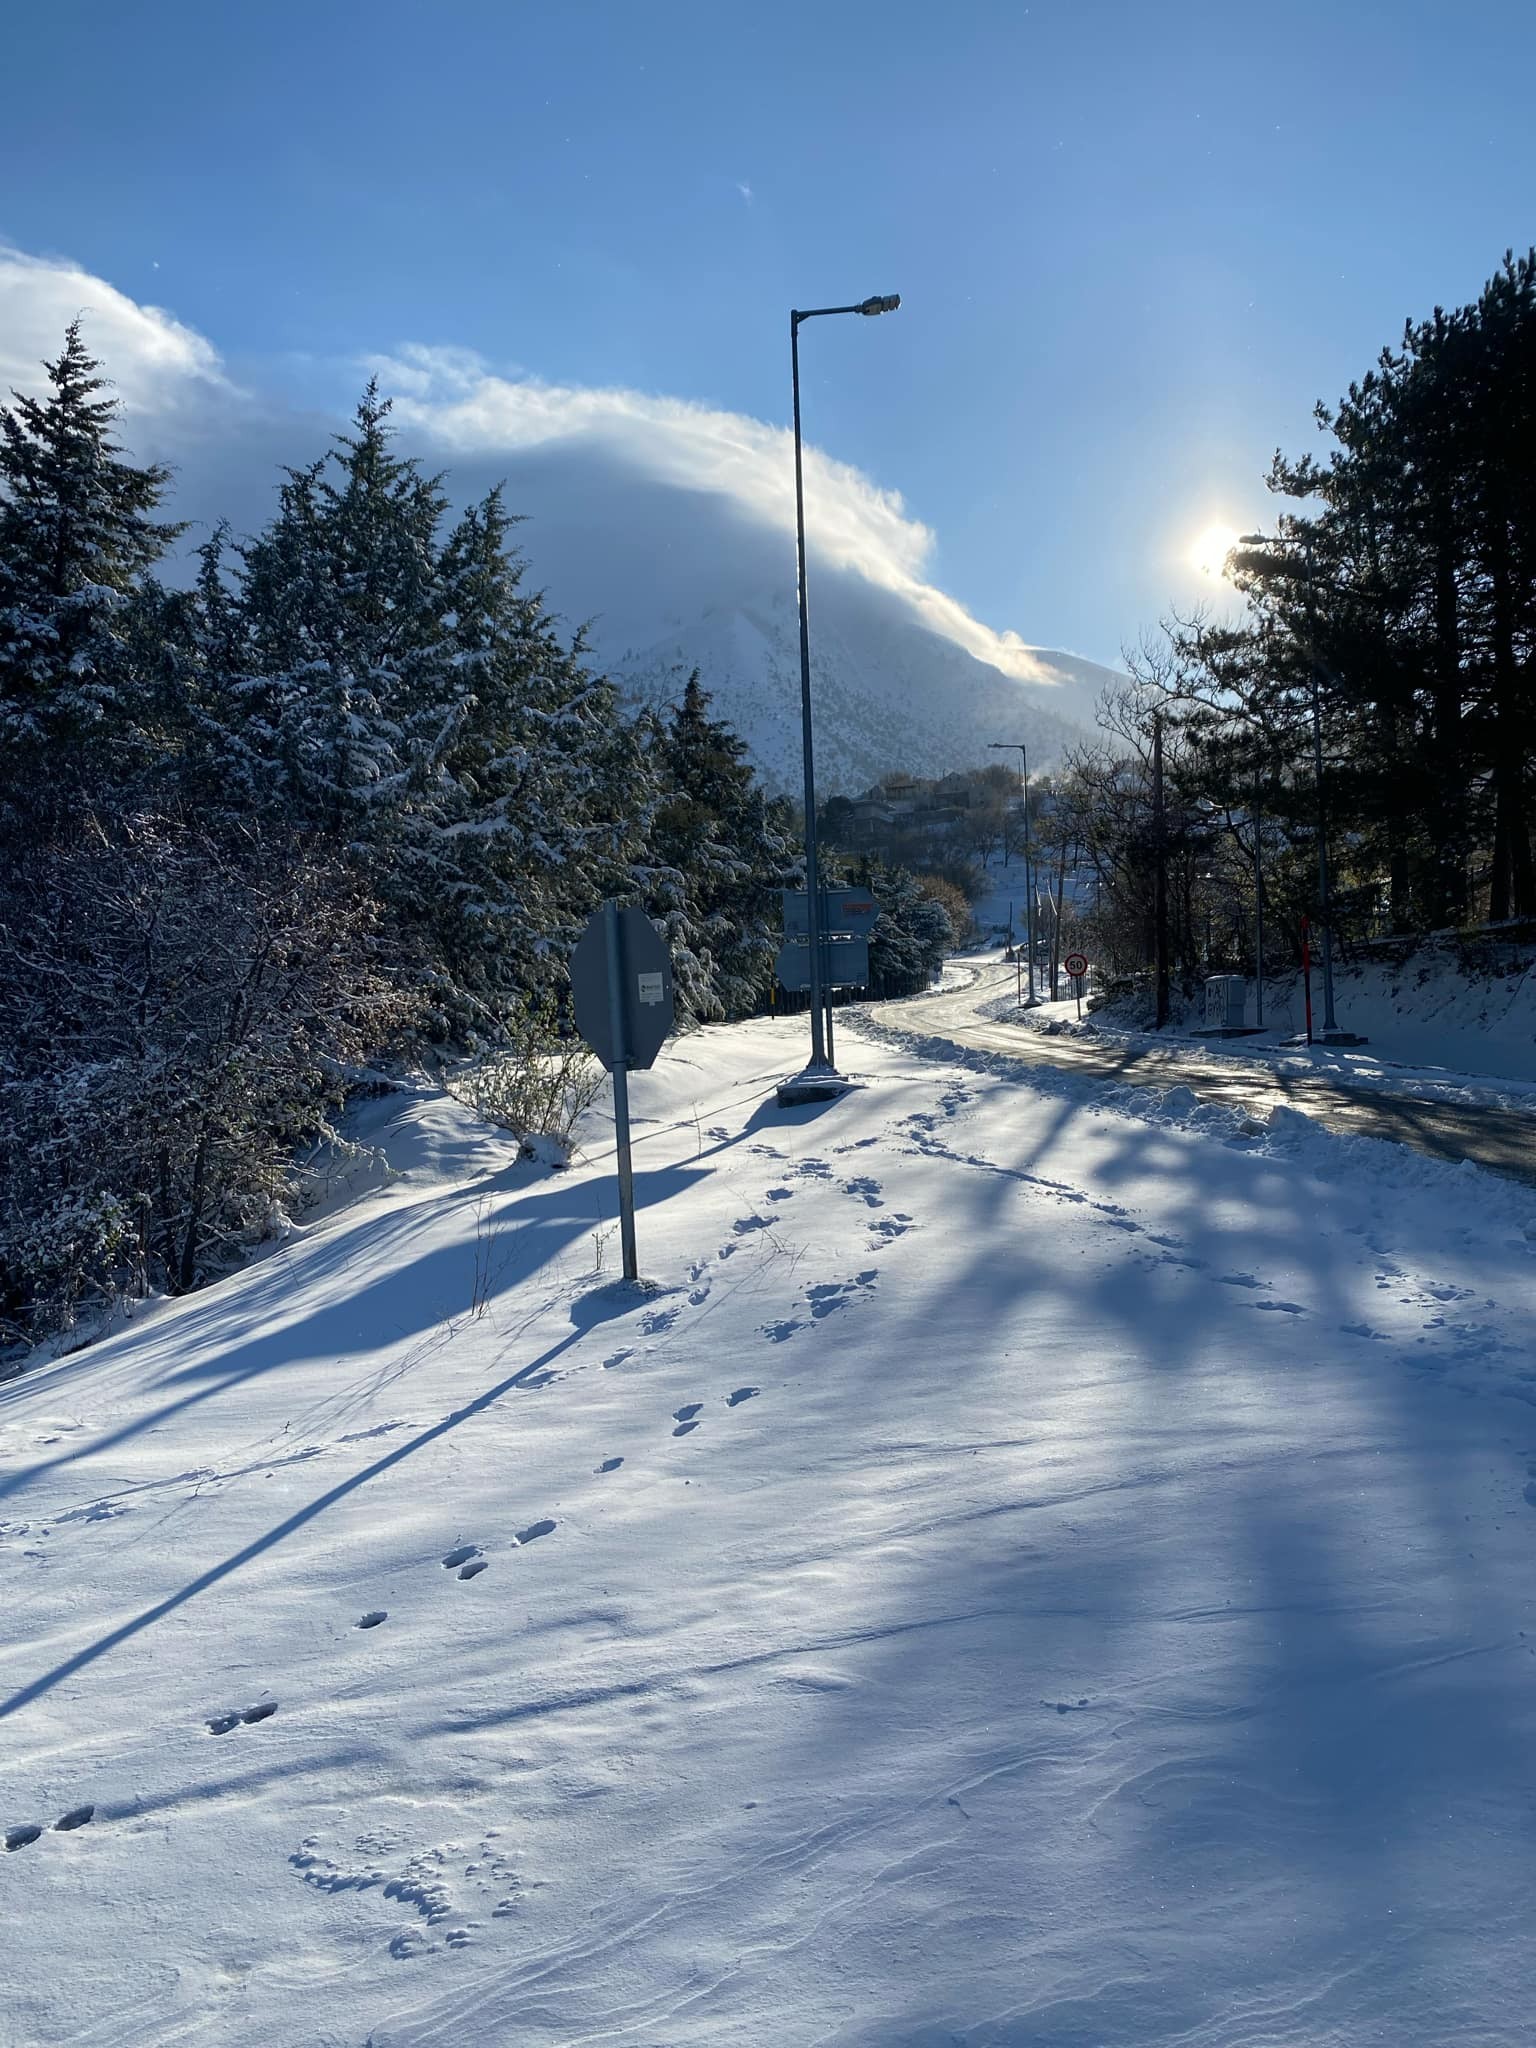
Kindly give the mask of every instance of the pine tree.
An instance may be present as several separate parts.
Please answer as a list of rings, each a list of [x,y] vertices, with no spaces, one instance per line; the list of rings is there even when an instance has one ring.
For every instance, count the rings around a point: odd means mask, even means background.
[[[871,854],[858,862],[856,878],[876,899],[881,910],[870,938],[870,996],[883,997],[917,994],[926,988],[941,968],[945,952],[956,940],[948,913],[907,868],[887,864]]]
[[[364,848],[388,843],[407,866],[430,828],[443,759],[468,709],[439,577],[437,533],[447,505],[439,480],[390,450],[389,406],[371,382],[359,403],[352,433],[338,437],[331,456],[287,473],[277,518],[243,553],[241,607],[247,628],[249,675],[246,710],[252,744],[264,754],[297,815]]]
[[[105,762],[133,725],[141,681],[132,658],[134,610],[151,568],[184,529],[154,517],[170,477],[166,468],[127,463],[112,435],[118,408],[85,345],[78,320],[68,327],[60,357],[45,366],[50,390],[42,399],[13,392],[14,406],[0,409],[0,752],[10,805],[31,816],[62,801],[65,788]]]
[[[466,710],[444,759],[445,795],[435,843],[440,877],[433,908],[433,940],[458,991],[471,999],[484,1025],[562,987],[564,961],[591,910],[604,895],[631,896],[655,792],[640,728],[621,714],[614,685],[588,669],[582,637],[564,643],[538,594],[523,589],[524,564],[509,542],[514,521],[498,488],[463,514],[443,550],[439,573]]]
[[[782,891],[803,881],[803,866],[791,837],[789,804],[768,798],[746,758],[745,743],[725,722],[709,717],[710,696],[695,669],[670,717],[659,726],[657,747],[662,787],[651,836],[651,856],[659,871],[652,891],[673,947],[678,986],[688,1012],[695,1020],[742,1017],[761,1007],[768,993],[777,944]]]

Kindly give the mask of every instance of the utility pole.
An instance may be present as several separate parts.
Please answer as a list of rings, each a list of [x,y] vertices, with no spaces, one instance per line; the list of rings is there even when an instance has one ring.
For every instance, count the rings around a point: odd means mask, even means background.
[[[1325,803],[1324,758],[1319,664],[1315,652],[1312,656],[1312,710],[1315,765],[1318,852],[1319,897],[1322,914],[1322,957],[1325,1013],[1323,1027],[1325,1042],[1339,1031],[1334,1010],[1332,955],[1331,913]]]
[[[1067,860],[1067,844],[1064,831],[1059,848],[1058,868],[1054,907],[1053,930],[1051,961],[1051,998],[1054,1003],[1058,998],[1058,974],[1065,871]]]
[[[1256,1025],[1262,1031],[1264,1024],[1264,985],[1265,965],[1264,942],[1264,891],[1262,835],[1263,824],[1261,801],[1256,793],[1252,811],[1255,840],[1255,868],[1256,978]]]
[[[1335,1017],[1332,950],[1332,916],[1328,857],[1322,707],[1322,683],[1325,666],[1318,649],[1318,624],[1316,600],[1316,574],[1311,530],[1300,535],[1268,536],[1258,533],[1240,536],[1240,545],[1266,548],[1300,544],[1303,551],[1304,595],[1307,635],[1304,645],[1310,674],[1318,851],[1318,881],[1324,991],[1323,1043],[1360,1043],[1364,1040],[1340,1030]],[[1309,1024],[1308,1043],[1314,1042]]]
[[[1153,713],[1153,782],[1155,866],[1154,883],[1154,932],[1156,987],[1156,1029],[1166,1028],[1170,1014],[1168,944],[1166,832],[1163,754],[1163,724],[1161,711]]]

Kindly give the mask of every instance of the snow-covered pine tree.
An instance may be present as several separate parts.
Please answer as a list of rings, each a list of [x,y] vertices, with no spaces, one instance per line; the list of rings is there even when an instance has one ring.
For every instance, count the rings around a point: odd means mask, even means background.
[[[8,812],[34,821],[68,805],[70,792],[94,769],[119,770],[141,708],[142,676],[132,654],[134,611],[151,568],[184,528],[155,518],[170,475],[162,466],[127,463],[112,435],[118,408],[85,345],[78,320],[68,326],[60,356],[45,366],[50,390],[42,397],[13,393],[13,405],[0,409],[0,770]]]
[[[742,1017],[761,1007],[767,995],[778,938],[782,890],[803,884],[803,862],[792,837],[790,805],[767,795],[746,758],[745,742],[724,722],[709,715],[710,698],[696,669],[686,680],[681,698],[658,729],[662,791],[651,833],[651,857],[661,875],[682,877],[682,902],[675,901],[676,887],[659,889],[656,907],[668,925],[674,948],[680,992],[695,1019]]]
[[[445,796],[437,852],[443,885],[435,901],[433,929],[440,955],[457,989],[473,1003],[481,1025],[495,1028],[530,998],[562,988],[565,960],[586,918],[605,892],[629,897],[654,795],[635,725],[621,714],[614,685],[587,669],[581,636],[564,643],[538,594],[523,589],[524,564],[509,542],[513,521],[499,487],[464,513],[444,547],[440,572],[467,709],[445,757]]]
[[[274,730],[267,716],[270,686],[247,674],[248,649],[242,608],[228,570],[233,547],[227,525],[221,522],[197,550],[199,569],[191,590],[177,593],[174,613],[166,619],[161,646],[167,694],[175,699],[182,736],[178,776],[182,792],[205,813],[210,806],[222,813],[249,816],[271,795],[262,765],[271,754]]]
[[[439,481],[391,450],[387,402],[370,382],[358,406],[352,432],[338,437],[329,457],[287,473],[276,519],[241,552],[240,598],[247,652],[244,698],[247,742],[279,784],[291,814],[335,836],[373,864],[382,891],[408,912],[428,884],[433,837],[444,791],[443,760],[469,708],[439,573],[438,530],[447,506]]]
[[[956,941],[948,912],[909,870],[867,855],[857,863],[857,881],[869,890],[881,907],[870,941],[870,995],[878,997],[919,994],[938,973],[946,950]]]

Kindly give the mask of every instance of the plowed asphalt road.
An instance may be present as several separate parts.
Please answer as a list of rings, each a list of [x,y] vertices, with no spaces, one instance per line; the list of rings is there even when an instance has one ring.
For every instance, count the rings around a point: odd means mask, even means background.
[[[1013,985],[1013,968],[981,969],[974,985],[902,1002],[883,1002],[869,1012],[880,1024],[947,1038],[970,1048],[1007,1055],[1022,1063],[1093,1075],[1125,1084],[1162,1088],[1186,1084],[1197,1097],[1263,1117],[1278,1103],[1301,1111],[1333,1130],[1398,1142],[1445,1161],[1467,1161],[1536,1186],[1536,1113],[1446,1103],[1333,1082],[1325,1073],[1279,1073],[1265,1063],[1218,1055],[1205,1057],[1187,1040],[1119,1044],[1107,1039],[1047,1036],[1024,1025],[982,1018],[976,1008]]]

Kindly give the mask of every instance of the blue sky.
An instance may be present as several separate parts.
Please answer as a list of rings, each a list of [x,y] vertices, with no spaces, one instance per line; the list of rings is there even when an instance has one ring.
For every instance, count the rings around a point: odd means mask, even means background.
[[[475,351],[500,369],[566,386],[625,387],[782,424],[788,416],[787,307],[900,291],[894,319],[821,323],[805,335],[807,433],[933,530],[927,574],[988,624],[1108,661],[1167,607],[1202,595],[1187,552],[1201,527],[1264,517],[1263,471],[1274,448],[1312,445],[1311,403],[1335,397],[1409,317],[1471,295],[1505,250],[1536,237],[1536,133],[1528,103],[1536,14],[1528,4],[1135,5],[1126,0],[934,6],[884,0],[445,4],[81,5],[13,10],[5,42],[17,78],[0,136],[0,236],[24,252],[62,256],[210,338],[235,378],[306,404],[341,405],[356,392],[362,358],[410,343]]]

